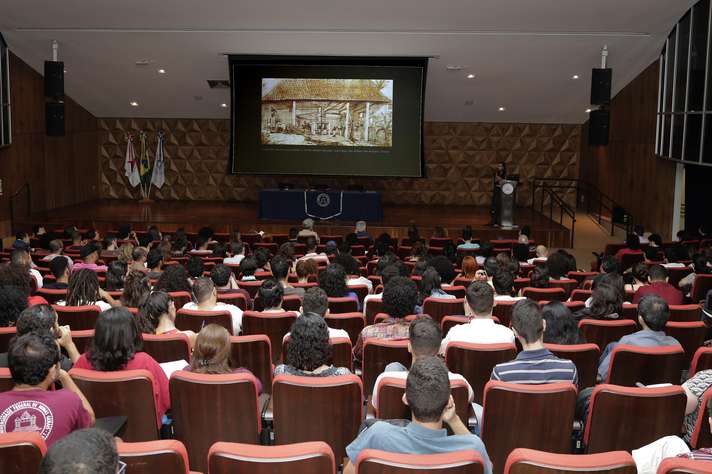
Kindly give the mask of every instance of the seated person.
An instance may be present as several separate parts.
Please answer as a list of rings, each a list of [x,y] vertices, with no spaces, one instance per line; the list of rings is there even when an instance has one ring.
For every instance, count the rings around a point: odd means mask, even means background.
[[[242,242],[237,241],[230,243],[230,252],[231,256],[223,259],[223,263],[226,265],[239,265],[245,256],[245,248]]]
[[[457,250],[476,250],[480,248],[479,244],[475,242],[472,242],[473,238],[473,231],[471,226],[467,225],[462,231],[462,237],[463,243],[457,246]]]
[[[117,260],[109,263],[105,278],[105,287],[107,291],[123,291],[125,278],[128,270],[128,265],[124,262]]]
[[[242,314],[242,310],[236,306],[217,301],[217,291],[214,284],[210,278],[202,277],[195,280],[193,284],[193,293],[195,302],[190,302],[184,305],[183,309],[191,310],[210,311],[228,311],[231,315],[233,330],[233,335],[239,335],[241,331]]]
[[[189,252],[190,255],[205,256],[210,256],[213,252],[208,247],[211,243],[210,238],[203,236],[199,236],[196,241],[196,245],[194,249]]]
[[[496,380],[513,383],[528,384],[539,384],[563,382],[568,382],[578,386],[578,376],[576,367],[573,362],[557,357],[545,348],[543,340],[546,324],[538,304],[531,300],[526,299],[515,303],[512,314],[512,330],[524,349],[518,353],[513,361],[498,364],[492,369],[491,380]]]
[[[638,306],[638,323],[643,329],[634,333],[624,336],[617,342],[610,343],[603,351],[600,358],[598,370],[598,376],[600,381],[605,381],[609,370],[611,353],[617,345],[622,344],[644,347],[654,347],[676,345],[680,343],[674,338],[665,334],[665,326],[670,317],[669,306],[663,299],[655,295],[646,295],[640,302]]]
[[[258,297],[262,304],[263,308],[262,313],[281,313],[286,312],[282,307],[284,291],[280,283],[273,279],[268,279],[263,281],[262,285],[258,289]]]
[[[81,248],[80,253],[81,262],[76,262],[72,267],[72,271],[76,271],[86,269],[96,272],[107,272],[107,269],[106,265],[96,265],[99,258],[99,252],[100,248],[92,242],[88,243]]]
[[[151,292],[151,286],[150,281],[146,273],[138,271],[132,271],[125,277],[125,286],[120,298],[121,305],[125,307],[137,308],[143,305]]]
[[[386,321],[367,326],[362,331],[353,349],[354,361],[360,364],[363,352],[363,345],[366,339],[375,338],[393,340],[403,340],[409,338],[409,324],[404,318],[409,315],[414,314],[418,296],[418,290],[415,282],[405,277],[398,276],[391,279],[385,287],[382,300],[385,310],[389,317]]]
[[[32,261],[28,250],[15,248],[11,252],[11,265],[12,265],[18,268],[22,268],[24,272],[28,274],[33,278],[38,289],[43,287],[43,279],[39,271],[31,267],[32,265]]]
[[[118,241],[117,237],[113,236],[105,236],[103,243],[103,248],[100,253],[100,258],[103,259],[108,258],[106,257],[114,258],[118,257],[119,252]]]
[[[296,295],[302,298],[305,293],[305,288],[295,288],[289,284],[288,277],[290,266],[289,260],[283,256],[277,255],[270,261],[270,270],[274,278],[282,285],[284,292],[284,296],[292,295]]]
[[[191,283],[189,280],[187,271],[183,265],[169,265],[164,270],[160,277],[154,286],[154,290],[164,291],[169,293],[181,291],[190,292],[192,288]]]
[[[329,260],[325,253],[317,253],[317,248],[318,242],[316,238],[312,236],[313,237],[307,237],[305,244],[305,255],[298,260],[304,260],[311,259],[315,260],[319,264],[329,264]]]
[[[49,246],[50,253],[42,258],[42,261],[47,262],[51,261],[58,256],[62,256],[64,247],[62,240],[58,239],[50,241]],[[65,258],[69,259],[69,266],[71,267],[73,264],[71,258],[65,256]]]
[[[153,378],[153,393],[155,402],[157,426],[160,428],[164,414],[171,407],[168,380],[160,365],[149,355],[142,351],[142,340],[136,319],[126,308],[118,307],[101,312],[96,323],[94,336],[87,352],[81,355],[75,364],[75,368],[85,369],[106,372],[141,369],[149,371]]]
[[[314,230],[314,220],[310,218],[302,220],[302,229],[297,233],[297,237],[313,237],[318,245],[319,242],[319,238],[318,234]]]
[[[561,302],[553,301],[546,304],[542,307],[542,313],[545,323],[544,344],[553,344],[572,345],[586,343],[578,326],[577,321],[569,308]]]
[[[60,350],[54,337],[45,332],[24,334],[13,339],[9,347],[8,362],[14,385],[12,390],[0,393],[0,412],[4,414],[1,419],[0,432],[29,431],[38,432],[49,446],[61,438],[75,430],[92,426],[95,420],[92,407],[66,371],[60,368]],[[61,383],[63,388],[59,390],[49,390],[57,381]]]
[[[514,260],[522,264],[528,264],[529,254],[529,246],[525,243],[518,243],[513,246],[512,253]]]
[[[491,314],[495,303],[494,292],[491,286],[484,282],[474,282],[467,288],[464,312],[471,319],[468,323],[455,325],[449,330],[441,345],[440,353],[445,354],[447,346],[450,342],[463,342],[481,344],[514,343],[514,333],[504,325],[496,324]]]
[[[204,261],[201,257],[193,255],[188,260],[186,264],[186,269],[191,280],[192,281],[203,276],[205,269]]]
[[[678,287],[687,293],[690,291],[698,274],[708,274],[712,273],[712,267],[710,267],[707,257],[703,254],[697,254],[693,255],[691,267],[694,269],[694,272],[689,274],[680,280]]]
[[[148,278],[153,280],[157,280],[160,276],[162,272],[163,262],[163,254],[160,249],[157,247],[152,249],[148,252],[146,262],[146,266],[149,270],[147,274]]]
[[[111,474],[122,473],[120,466],[115,440],[109,432],[95,428],[76,430],[49,447],[40,465],[39,474]]]
[[[638,236],[633,233],[627,235],[625,243],[626,245],[625,247],[617,251],[613,258],[622,263],[622,259],[624,255],[644,255],[640,248],[640,240]]]
[[[509,271],[502,269],[494,275],[492,282],[495,293],[494,301],[518,301],[524,298],[520,296],[516,297],[512,296],[515,292],[514,285],[514,277]]]
[[[129,264],[129,272],[134,270],[143,272],[147,271],[146,264],[148,252],[146,248],[139,246],[134,248],[133,249],[131,255],[131,261]]]
[[[546,266],[548,270],[550,279],[557,280],[568,279],[567,274],[570,269],[570,263],[567,254],[560,250],[555,252],[548,257],[546,262]]]
[[[540,244],[536,246],[535,251],[536,257],[529,259],[527,259],[527,263],[531,265],[534,264],[546,262],[548,258],[548,250],[546,246]]]
[[[314,287],[308,289],[305,293],[299,313],[302,314],[308,313],[317,314],[325,318],[329,314],[328,301],[328,297],[322,288]],[[349,338],[348,332],[342,329],[336,329],[328,327],[329,339],[336,338]],[[289,334],[287,332],[286,338]]]
[[[457,275],[454,266],[452,262],[449,258],[444,255],[434,256],[430,261],[430,265],[438,272],[442,284],[447,286],[452,284],[453,281]],[[449,248],[446,245],[445,249]]]
[[[292,326],[290,333],[290,341],[286,352],[285,363],[277,366],[274,372],[275,377],[282,374],[318,377],[345,375],[351,374],[350,369],[343,367],[336,367],[330,364],[331,352],[328,328],[322,316],[312,313],[306,313],[298,317]]]
[[[258,269],[258,264],[257,259],[253,256],[246,256],[241,262],[239,268],[241,277],[240,281],[256,281],[255,273]]]
[[[300,260],[296,262],[295,268],[295,272],[298,279],[298,283],[303,284],[309,283],[309,277],[318,277],[318,267],[317,262],[311,259],[306,260]]]
[[[409,328],[409,337],[408,350],[412,356],[411,367],[419,358],[436,356],[441,346],[442,338],[442,334],[438,323],[428,316],[421,315],[411,322]],[[408,374],[408,370],[405,366],[398,362],[393,362],[386,366],[384,372],[379,375],[375,382],[371,399],[371,404],[374,408],[378,408],[378,400],[377,395],[379,386],[382,380],[387,377],[406,379]],[[465,378],[461,375],[448,372],[448,377],[450,381],[457,380],[462,380],[466,382],[468,389],[470,404],[474,397],[473,390]]]
[[[381,284],[384,288],[390,279],[397,276],[403,276],[400,270],[400,266],[397,264],[390,264],[380,271]],[[383,292],[377,293],[367,295],[364,300],[364,313],[369,301],[376,299],[382,299]]]
[[[422,313],[422,307],[426,298],[449,299],[457,299],[454,295],[447,293],[442,290],[441,278],[439,273],[434,268],[430,267],[422,275],[420,283],[420,288],[418,305],[421,310],[418,314]]]
[[[263,247],[259,247],[254,250],[253,255],[256,261],[257,267],[256,272],[262,272],[269,271],[269,264],[270,254],[269,250]]]
[[[250,370],[241,367],[233,369],[231,365],[231,344],[229,332],[223,327],[216,324],[209,324],[202,328],[195,339],[190,365],[183,369],[184,370],[202,374],[229,374],[246,373],[254,376]],[[262,382],[255,376],[258,393],[262,394]]]
[[[82,236],[81,235],[78,231],[74,230],[71,234],[70,238],[72,242],[68,249],[74,251],[79,251],[84,244],[82,240]]]
[[[348,275],[347,285],[366,285],[368,289],[368,293],[373,293],[373,283],[367,278],[361,275],[361,270],[359,261],[349,254],[339,253],[333,260],[333,262],[342,266]]]
[[[550,288],[550,278],[547,266],[538,265],[532,270],[530,278],[530,286],[534,288]]]
[[[227,266],[223,264],[216,264],[210,272],[210,277],[216,287],[219,294],[241,294],[245,297],[247,308],[251,308],[253,304],[252,299],[248,291],[239,287],[236,279],[231,269]]]
[[[645,295],[656,295],[666,301],[668,305],[680,305],[684,304],[684,297],[681,291],[676,288],[672,285],[668,283],[668,274],[666,269],[661,265],[652,265],[647,272],[649,284],[641,286],[636,291],[632,302],[637,305]]]
[[[55,282],[46,282],[43,287],[46,289],[67,289],[71,271],[70,267],[70,263],[67,257],[61,256],[57,256],[57,258],[52,259],[49,263],[50,270],[55,278]]]
[[[349,298],[355,300],[357,303],[358,311],[362,311],[362,306],[356,294],[352,291],[350,291],[347,285],[348,277],[343,267],[337,264],[329,264],[319,277],[319,287],[323,289],[329,298]]]
[[[197,335],[191,330],[180,331],[175,327],[176,311],[175,304],[172,298],[166,292],[160,291],[153,291],[147,298],[144,303],[140,306],[137,317],[137,323],[141,332],[145,334],[151,334],[158,335],[182,333],[188,337],[192,346]]]
[[[583,319],[610,320],[616,320],[621,319],[623,300],[623,296],[619,288],[607,283],[599,283],[594,287],[590,300],[590,304],[587,300],[587,307],[581,310],[576,312],[575,316],[578,320]]]
[[[357,458],[363,449],[375,449],[390,452],[408,454],[428,454],[443,453],[466,450],[473,450],[479,453],[483,460],[486,474],[491,474],[492,468],[486,449],[479,437],[470,433],[467,427],[460,419],[456,412],[455,404],[451,395],[447,368],[442,360],[436,357],[422,357],[413,362],[406,380],[405,402],[411,409],[412,421],[403,428],[380,420],[364,431],[345,449],[349,460],[344,467],[343,474],[354,474]],[[443,422],[455,433],[450,437],[443,426]]]
[[[475,258],[471,256],[467,256],[463,258],[461,266],[461,272],[457,275],[456,279],[462,279],[470,281],[474,281],[477,276],[477,272],[479,268]]]
[[[82,269],[72,273],[69,279],[66,300],[59,301],[55,304],[65,306],[98,306],[103,312],[114,306],[120,306],[120,302],[116,301],[105,291],[99,285],[99,280],[95,272],[89,269]]]

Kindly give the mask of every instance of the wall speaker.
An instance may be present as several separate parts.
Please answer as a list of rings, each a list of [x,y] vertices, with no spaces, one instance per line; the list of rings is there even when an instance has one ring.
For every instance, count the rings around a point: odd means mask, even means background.
[[[46,131],[46,136],[65,136],[65,104],[62,102],[47,102],[45,105]]]
[[[64,96],[64,63],[59,61],[44,61],[44,95],[47,97],[60,97]]]
[[[590,146],[605,146],[609,144],[610,111],[606,110],[593,110],[589,116],[589,132],[588,141]]]
[[[611,98],[612,76],[612,69],[608,68],[602,69],[592,69],[591,102],[592,105],[606,105],[610,103]]]

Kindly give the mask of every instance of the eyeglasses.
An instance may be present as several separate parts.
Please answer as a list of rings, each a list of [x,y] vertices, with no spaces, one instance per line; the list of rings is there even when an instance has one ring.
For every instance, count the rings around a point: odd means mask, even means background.
[[[121,461],[118,461],[118,463],[117,474],[125,474],[127,464]]]

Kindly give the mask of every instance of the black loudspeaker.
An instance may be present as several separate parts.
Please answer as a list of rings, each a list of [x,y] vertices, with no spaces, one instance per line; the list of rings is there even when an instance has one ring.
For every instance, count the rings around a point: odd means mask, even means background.
[[[47,97],[60,97],[64,96],[64,63],[57,61],[44,61],[44,95]]]
[[[612,76],[612,69],[608,68],[604,69],[592,69],[591,102],[592,105],[606,105],[610,103],[611,98]]]
[[[590,113],[589,120],[589,130],[588,141],[590,146],[604,146],[609,144],[609,134],[610,112],[607,110],[595,110]]]
[[[45,105],[46,131],[46,136],[65,136],[65,104],[62,102],[47,102]]]

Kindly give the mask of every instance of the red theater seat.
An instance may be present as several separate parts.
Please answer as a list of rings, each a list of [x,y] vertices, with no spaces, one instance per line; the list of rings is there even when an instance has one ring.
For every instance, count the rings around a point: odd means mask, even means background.
[[[493,308],[492,314],[505,326],[510,327],[511,325],[511,317],[514,305],[517,301],[498,301]]]
[[[710,461],[702,460],[695,460],[680,458],[667,458],[659,465],[657,474],[710,474]]]
[[[708,292],[708,291],[712,290],[712,274],[697,274],[694,281],[692,288],[690,292],[690,300],[693,302],[702,302],[705,298]]]
[[[682,371],[685,365],[684,351],[680,345],[669,346],[647,347],[619,344],[611,351],[609,371],[605,383],[633,387],[638,383],[646,385],[664,383],[679,384]]]
[[[475,344],[455,341],[448,344],[446,350],[446,363],[450,371],[462,375],[468,381],[474,392],[474,403],[482,404],[485,386],[490,380],[492,370],[496,364],[512,361],[516,356],[516,346],[512,344]]]
[[[410,367],[411,363],[411,355],[408,349],[408,340],[387,340],[373,338],[365,340],[363,348],[363,354],[362,373],[364,389],[367,396],[372,393],[376,378],[382,373],[387,365],[392,362],[399,362],[406,367]]]
[[[635,462],[631,455],[624,451],[617,451],[585,455],[557,454],[523,448],[513,450],[507,459],[504,474],[578,474],[584,472],[603,474],[638,474]]]
[[[0,353],[8,352],[9,345],[10,341],[16,334],[16,327],[0,327]]]
[[[242,335],[256,335],[261,334],[265,335],[269,338],[271,346],[273,363],[278,363],[282,358],[282,341],[284,337],[290,330],[297,317],[296,313],[291,312],[275,313],[271,313],[248,311],[244,311],[242,321]]]
[[[649,388],[625,387],[605,384],[595,386],[590,400],[589,411],[583,438],[587,453],[598,453],[619,450],[631,451],[668,435],[679,435],[684,417],[686,404],[686,396],[681,386]]]
[[[12,379],[11,374],[9,368],[0,368],[0,392],[10,391],[14,386],[14,382]]]
[[[358,301],[350,297],[328,297],[328,303],[329,311],[332,313],[347,313],[358,312]]]
[[[72,330],[85,330],[94,329],[98,316],[102,310],[97,306],[71,306],[53,305],[52,307],[55,309],[58,315],[58,323],[60,326],[69,325]]]
[[[169,292],[168,294],[173,299],[176,309],[180,309],[188,303],[192,301],[192,296],[190,292],[184,291],[177,291],[175,292]]]
[[[599,349],[603,352],[609,343],[613,342],[617,342],[624,336],[637,331],[637,326],[636,322],[628,319],[616,320],[602,320],[584,319],[579,322],[579,327],[586,341],[598,345]]]
[[[14,432],[0,434],[0,472],[4,474],[35,474],[39,472],[40,463],[47,450],[46,444],[40,434],[36,432]]]
[[[132,443],[118,440],[116,444],[120,460],[127,465],[126,472],[132,474],[152,474],[156,473],[167,474],[190,474],[189,463],[186,448],[179,440],[162,440]]]
[[[273,367],[271,359],[271,343],[269,338],[265,335],[248,335],[246,336],[233,336],[230,338],[231,344],[231,352],[230,359],[234,368],[243,367],[251,371],[262,383],[264,393],[271,393]]]
[[[684,362],[685,366],[689,365],[697,349],[703,345],[706,338],[707,330],[706,326],[702,321],[692,322],[673,322],[666,323],[665,333],[678,341],[685,351]]]
[[[693,356],[690,367],[690,370],[687,377],[691,378],[695,374],[700,371],[705,370],[712,369],[712,347],[699,347]]]
[[[712,390],[707,389],[702,396],[702,401],[699,407],[697,419],[691,436],[690,443],[693,449],[707,448],[712,446],[712,435],[707,408],[709,407],[710,402],[712,399]]]
[[[424,300],[422,313],[430,316],[439,324],[444,316],[449,315],[464,315],[464,299],[446,299],[429,297]]]
[[[58,301],[65,300],[67,295],[67,289],[53,289],[41,288],[36,291],[35,295],[45,298],[48,303],[52,305],[57,303]]]
[[[353,313],[333,314],[328,314],[325,318],[327,325],[331,328],[344,330],[348,333],[352,343],[354,346],[358,338],[358,337],[366,324],[366,320],[362,313],[358,312],[351,312]]]
[[[470,450],[445,453],[422,455],[403,454],[367,449],[360,452],[356,462],[356,474],[410,474],[423,473],[446,474],[481,474],[485,473],[484,461],[476,451]]]
[[[233,323],[231,314],[229,310],[210,311],[183,309],[179,309],[176,315],[175,324],[176,328],[183,331],[188,330],[199,333],[201,329],[209,324],[215,324],[225,328],[233,336]]]
[[[599,360],[601,352],[596,344],[587,343],[587,344],[564,345],[552,344],[546,344],[546,347],[555,355],[560,358],[570,360],[576,365],[579,379],[579,389],[595,386]]]
[[[229,474],[238,473],[261,474],[336,474],[336,465],[333,451],[327,443],[320,441],[314,441],[277,446],[262,446],[250,444],[229,443],[223,442],[216,443],[210,448],[208,460],[210,474]]]
[[[142,334],[144,351],[160,363],[170,362],[180,360],[184,360],[190,363],[191,353],[190,341],[187,335],[178,333],[180,334],[164,334],[160,335]]]
[[[522,289],[521,295],[535,301],[558,301],[563,302],[568,299],[567,291],[562,288],[539,288],[527,287]]]
[[[244,311],[248,309],[247,306],[247,300],[244,294],[240,293],[218,293],[217,297],[218,301],[226,304],[230,304],[235,306],[239,308]]]
[[[565,298],[568,299],[573,291],[577,288],[579,284],[577,280],[571,279],[560,280],[550,279],[550,287],[555,288],[559,288],[563,289],[566,293]]]

